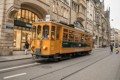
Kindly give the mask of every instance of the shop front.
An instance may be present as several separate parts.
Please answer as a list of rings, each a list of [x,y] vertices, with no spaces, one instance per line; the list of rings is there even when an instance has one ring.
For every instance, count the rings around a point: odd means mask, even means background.
[[[14,41],[13,46],[14,44],[14,50],[24,50],[24,46],[26,41],[28,41],[30,45],[30,40],[32,37],[32,23],[39,19],[37,15],[31,11],[23,9],[20,9],[16,14],[14,18]]]

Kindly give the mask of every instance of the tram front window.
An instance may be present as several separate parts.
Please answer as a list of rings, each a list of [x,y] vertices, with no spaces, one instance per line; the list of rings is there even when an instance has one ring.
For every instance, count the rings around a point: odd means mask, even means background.
[[[43,39],[49,39],[49,26],[48,25],[44,25],[43,28]]]
[[[42,26],[38,25],[37,30],[37,39],[40,39],[41,37],[41,27]]]
[[[36,37],[36,26],[33,26],[32,31],[32,38],[35,39]]]

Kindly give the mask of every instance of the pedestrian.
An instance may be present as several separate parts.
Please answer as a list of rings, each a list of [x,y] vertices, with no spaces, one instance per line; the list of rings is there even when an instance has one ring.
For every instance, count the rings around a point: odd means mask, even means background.
[[[117,46],[115,47],[116,53],[117,55],[119,52],[119,48]]]
[[[113,45],[111,43],[110,48],[111,52],[113,52]]]
[[[28,53],[29,44],[27,40],[25,43],[25,55],[29,54]]]

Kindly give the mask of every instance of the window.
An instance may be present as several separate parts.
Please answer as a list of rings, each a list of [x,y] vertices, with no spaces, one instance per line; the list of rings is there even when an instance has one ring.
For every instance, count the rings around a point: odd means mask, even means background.
[[[34,22],[35,22],[35,20],[39,19],[37,15],[31,11],[24,9],[18,9],[20,10],[16,13],[14,18],[16,19],[14,20],[18,20],[23,22],[30,23],[30,24]]]
[[[17,19],[20,20],[21,18],[21,10],[19,10],[17,14]]]
[[[43,39],[49,39],[49,26],[48,25],[44,25],[43,28]]]
[[[51,40],[55,40],[55,26],[52,26],[51,33]]]
[[[22,18],[26,17],[25,16],[25,10],[22,10]]]
[[[56,40],[59,40],[60,34],[60,28],[61,27],[57,26],[56,31]]]
[[[53,2],[53,12],[55,12],[55,2]]]
[[[63,35],[63,41],[68,41],[68,29],[64,29],[63,32],[64,30]]]
[[[71,31],[70,29],[69,34],[69,40],[70,42],[74,42],[74,31]]]
[[[77,33],[75,33],[75,42],[79,42],[79,34]]]
[[[42,26],[38,25],[37,30],[37,38],[40,39],[41,35],[41,27]]]

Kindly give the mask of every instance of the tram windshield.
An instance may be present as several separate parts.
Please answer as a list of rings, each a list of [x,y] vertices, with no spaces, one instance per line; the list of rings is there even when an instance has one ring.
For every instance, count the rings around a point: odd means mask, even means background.
[[[49,25],[44,25],[43,28],[43,39],[49,39],[50,35],[49,34]]]
[[[39,25],[37,26],[33,26],[33,39],[38,39],[38,40],[42,39],[46,40],[44,39],[49,39],[50,38],[49,29],[49,25],[42,25],[44,26]]]

